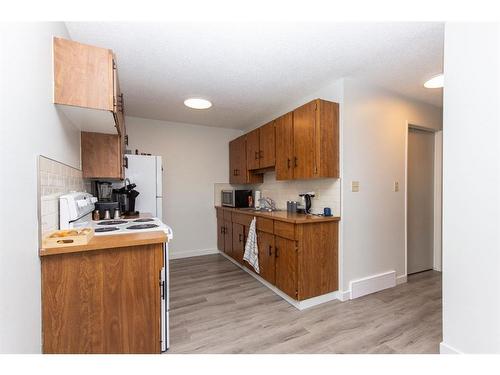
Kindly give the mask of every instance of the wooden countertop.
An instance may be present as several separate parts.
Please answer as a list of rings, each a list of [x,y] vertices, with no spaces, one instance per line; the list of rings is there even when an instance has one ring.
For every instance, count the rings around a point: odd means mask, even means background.
[[[162,243],[167,242],[167,235],[162,231],[156,231],[152,232],[144,232],[127,234],[111,235],[101,235],[92,237],[88,244],[76,246],[63,246],[55,248],[40,249],[39,254],[41,256],[90,251],[115,248],[137,246]]]
[[[246,209],[226,207],[217,206],[215,207],[223,210],[259,217],[267,218],[275,220],[287,222],[297,224],[302,224],[323,222],[340,221],[340,216],[329,216],[329,217],[313,215],[309,215],[298,213],[290,213],[286,211],[278,211],[268,212],[254,211],[251,209]]]

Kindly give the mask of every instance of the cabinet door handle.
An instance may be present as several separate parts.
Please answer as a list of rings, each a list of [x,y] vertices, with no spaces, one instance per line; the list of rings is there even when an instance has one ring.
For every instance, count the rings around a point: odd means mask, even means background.
[[[297,167],[298,165],[298,158],[296,157],[294,157],[294,167]]]
[[[278,247],[275,246],[275,256],[276,258],[279,257],[279,251]]]
[[[259,158],[263,158],[263,151],[261,151],[263,150],[259,151]]]
[[[239,169],[236,169],[235,172],[236,174],[234,175],[239,176]]]
[[[290,169],[291,165],[291,160],[289,157],[287,160],[287,168]]]
[[[255,160],[258,160],[259,156],[259,152],[257,151],[255,151]]]
[[[119,99],[118,104],[117,106],[119,110],[123,115],[124,113],[124,96],[122,92],[119,96],[120,100]]]
[[[124,168],[128,168],[128,158],[129,157],[125,156],[123,158],[123,166]]]
[[[239,242],[242,242],[242,234],[239,234]]]
[[[272,247],[273,246],[269,245],[269,256],[272,256]]]

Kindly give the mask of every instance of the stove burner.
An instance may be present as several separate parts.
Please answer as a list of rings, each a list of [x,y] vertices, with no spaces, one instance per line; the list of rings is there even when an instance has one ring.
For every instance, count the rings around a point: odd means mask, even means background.
[[[148,229],[158,227],[158,225],[154,224],[140,224],[138,225],[133,225],[126,228],[127,229],[133,230]]]
[[[119,228],[115,227],[105,227],[101,228],[96,228],[95,231],[96,233],[107,232],[119,230]]]
[[[127,221],[121,220],[110,220],[108,221],[103,221],[96,224],[99,225],[118,225],[122,224],[127,223]]]
[[[142,218],[140,219],[134,220],[134,222],[151,222],[155,220],[151,218]]]

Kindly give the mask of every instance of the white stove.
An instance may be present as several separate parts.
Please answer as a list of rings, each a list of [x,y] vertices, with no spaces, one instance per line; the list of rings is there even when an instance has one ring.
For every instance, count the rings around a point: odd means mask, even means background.
[[[164,231],[170,241],[173,237],[172,229],[157,218],[118,219],[94,221],[92,219],[92,213],[95,208],[94,203],[98,200],[87,192],[72,192],[63,195],[59,198],[60,204],[60,229],[66,229],[80,227],[89,227],[94,228],[95,236],[125,234],[141,232]]]
[[[135,219],[117,219],[96,221],[92,221],[86,224],[93,228],[96,236],[105,235],[112,235],[127,234],[141,232],[164,231],[169,239],[172,239],[172,229],[157,218],[139,218]]]

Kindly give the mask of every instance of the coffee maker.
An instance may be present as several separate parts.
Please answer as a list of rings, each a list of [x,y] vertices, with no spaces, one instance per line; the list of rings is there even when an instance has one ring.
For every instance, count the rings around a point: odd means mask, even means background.
[[[300,202],[297,206],[297,212],[299,213],[310,214],[311,207],[312,201],[311,203],[311,198],[315,197],[315,193],[313,192],[306,192],[308,193],[303,193],[299,194],[300,199],[301,198]]]
[[[98,200],[95,204],[95,209],[99,211],[99,219],[104,219],[107,217],[105,215],[107,211],[110,214],[109,217],[112,217],[114,213],[119,207],[118,201],[114,199],[113,192],[112,183],[105,181],[95,181],[94,190],[93,192],[96,197],[97,195]]]
[[[129,179],[125,179],[125,185],[118,189],[113,189],[113,195],[114,199],[118,202],[119,206],[120,212],[126,215],[131,216],[137,215],[139,213],[135,209],[135,203],[136,197],[140,194],[136,189],[135,191],[136,183],[130,183]]]

